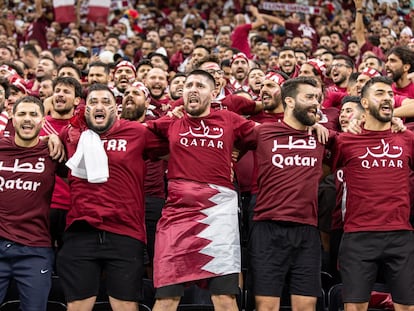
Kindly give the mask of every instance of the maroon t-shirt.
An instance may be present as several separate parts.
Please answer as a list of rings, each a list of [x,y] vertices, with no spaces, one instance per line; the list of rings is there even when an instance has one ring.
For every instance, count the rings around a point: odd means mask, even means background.
[[[232,42],[231,46],[232,48],[236,48],[241,52],[242,52],[251,60],[252,56],[250,52],[250,47],[248,39],[249,34],[252,29],[252,25],[250,24],[242,24],[244,25],[237,26],[234,30],[231,36]]]
[[[17,146],[14,141],[14,136],[0,139],[0,237],[23,245],[37,247],[51,247],[51,240],[49,230],[49,211],[53,188],[55,181],[55,172],[58,164],[50,158],[47,146],[44,142],[40,141],[35,147],[27,148]]]
[[[250,116],[250,120],[254,121],[261,124],[266,123],[280,122],[283,120],[284,114],[283,112],[279,113],[269,113],[265,111],[260,111],[258,114]],[[253,155],[253,161],[249,164],[251,164],[251,169],[252,171],[250,177],[249,184],[251,184],[251,193],[257,194],[259,190],[257,185],[258,171],[257,161],[256,156],[256,152],[252,151]],[[239,170],[248,170],[247,161],[243,157],[240,162],[237,164],[236,168]]]
[[[46,30],[49,25],[49,21],[43,16],[36,20],[28,26],[27,31],[25,37],[26,42],[27,42],[33,39],[37,41],[43,50],[46,50],[47,48]]]
[[[161,146],[159,139],[144,126],[138,122],[123,120],[117,120],[113,126],[106,132],[100,135],[105,150],[108,157],[109,175],[107,182],[101,183],[90,183],[85,179],[69,176],[69,181],[71,196],[71,207],[67,215],[67,228],[74,222],[82,220],[87,222],[92,226],[98,229],[132,237],[141,241],[146,241],[144,214],[144,191],[143,186],[145,165],[143,156],[149,149],[156,148]],[[68,159],[74,154],[82,131],[87,128],[83,126],[77,127],[71,125],[61,131],[61,138],[66,148]]]
[[[60,177],[56,175],[56,181],[53,193],[52,199],[51,208],[69,210],[70,206],[70,200],[69,185]],[[54,134],[59,135],[62,129],[69,124],[69,119],[64,120],[60,119],[54,119],[49,115],[45,117],[45,123],[43,127],[40,132],[40,136],[46,136],[50,134]]]
[[[318,37],[316,30],[314,28],[303,23],[302,24],[298,23],[285,22],[285,27],[288,32],[288,36],[295,37],[297,36],[302,37],[307,37],[311,39],[312,41],[313,48],[317,47]]]
[[[228,188],[233,189],[231,156],[234,142],[238,141],[249,144],[254,142],[254,133],[253,129],[256,124],[232,112],[223,110],[224,111],[212,111],[208,116],[199,118],[190,117],[186,114],[183,118],[178,119],[176,118],[164,117],[147,123],[149,128],[159,135],[167,138],[169,142],[170,155],[167,175],[168,179],[182,179],[228,187]]]
[[[394,82],[392,86],[395,95],[399,95],[408,97],[409,98],[414,98],[414,83],[410,82],[406,87],[402,88],[397,88]]]
[[[256,152],[259,171],[258,176],[259,191],[254,212],[254,221],[264,220],[283,221],[317,226],[318,216],[318,205],[317,201],[319,181],[322,174],[322,161],[324,156],[325,146],[319,143],[314,135],[308,135],[308,131],[299,131],[282,122],[262,124],[256,128],[257,136],[257,148]]]
[[[344,221],[344,232],[412,230],[409,220],[410,213],[409,176],[413,166],[414,152],[414,134],[410,131],[398,133],[391,133],[391,130],[383,131],[369,131],[364,129],[361,134],[355,135],[348,133],[341,133],[336,140],[334,159],[335,167],[342,167],[346,183],[346,211]]]

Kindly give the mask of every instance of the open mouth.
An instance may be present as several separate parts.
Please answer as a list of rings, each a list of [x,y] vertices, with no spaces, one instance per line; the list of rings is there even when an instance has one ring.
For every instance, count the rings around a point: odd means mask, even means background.
[[[386,104],[387,105],[382,105],[380,108],[380,110],[384,113],[388,114],[392,113],[392,109],[390,105]]]
[[[103,123],[105,120],[105,113],[101,112],[96,112],[94,115],[95,122],[96,121],[99,125],[99,123]]]
[[[30,133],[34,128],[34,126],[33,125],[29,123],[26,123],[21,126],[21,127],[24,133]]]
[[[132,98],[128,98],[125,102],[124,106],[126,107],[124,108],[130,109],[135,106],[135,103],[133,99]]]

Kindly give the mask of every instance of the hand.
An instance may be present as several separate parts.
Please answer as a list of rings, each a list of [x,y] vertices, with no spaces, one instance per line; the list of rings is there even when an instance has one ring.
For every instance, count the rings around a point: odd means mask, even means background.
[[[61,162],[66,159],[65,158],[65,153],[63,145],[58,136],[54,134],[50,134],[49,136],[45,136],[44,139],[48,140],[47,141],[50,154],[50,157],[54,160]]]
[[[403,119],[401,119],[397,117],[393,117],[391,121],[391,131],[394,133],[400,132],[404,132],[407,129],[402,120]]]
[[[181,105],[176,107],[171,111],[169,112],[171,112],[171,116],[173,116],[177,118],[183,118],[184,116],[184,107],[185,106]]]
[[[363,0],[354,0],[355,8],[357,10],[362,9],[363,7]]]
[[[354,134],[360,134],[362,131],[361,124],[362,126],[362,121],[357,119],[352,119],[349,123],[348,127],[344,129],[344,132],[348,132]]]
[[[254,15],[258,13],[258,10],[256,6],[252,5],[250,5],[249,7],[249,11],[253,14],[251,15]]]
[[[240,152],[238,149],[234,148],[233,147],[232,154],[232,158],[233,162],[237,162],[238,160],[238,159]]]
[[[315,131],[317,136],[318,142],[322,144],[326,144],[328,142],[329,136],[329,130],[323,126],[317,123],[316,123],[312,126],[308,127],[308,134],[311,135],[313,131]]]
[[[162,111],[167,111],[171,109],[171,105],[169,104],[161,104],[161,107]]]

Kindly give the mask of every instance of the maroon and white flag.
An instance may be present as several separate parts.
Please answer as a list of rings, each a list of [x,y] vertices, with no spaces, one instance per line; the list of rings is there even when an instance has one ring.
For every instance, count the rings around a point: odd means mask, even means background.
[[[154,286],[158,287],[200,280],[217,276],[231,274],[240,272],[241,266],[237,195],[235,191],[225,187],[181,180],[170,180],[168,188],[168,199],[161,218],[157,226],[157,230],[154,263]]]
[[[66,23],[75,22],[76,20],[75,0],[53,0],[54,13],[55,17],[55,21],[59,22],[60,23]]]
[[[108,18],[109,13],[111,4],[111,0],[89,0],[88,13],[88,20],[93,22],[107,24]]]

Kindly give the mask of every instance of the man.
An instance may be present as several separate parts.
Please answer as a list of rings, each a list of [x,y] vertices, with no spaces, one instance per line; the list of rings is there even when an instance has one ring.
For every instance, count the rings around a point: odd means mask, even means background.
[[[172,100],[177,100],[181,98],[183,94],[183,89],[186,77],[186,75],[182,73],[177,73],[171,80],[169,84],[169,95]]]
[[[145,246],[144,197],[143,189],[144,171],[144,156],[149,148],[159,146],[159,141],[140,123],[117,119],[117,107],[114,96],[106,85],[93,84],[89,90],[84,113],[63,130],[61,137],[70,158],[67,164],[71,169],[70,181],[71,207],[67,215],[67,227],[64,238],[64,243],[58,257],[59,274],[68,304],[68,310],[92,310],[99,290],[99,281],[103,270],[106,276],[107,293],[113,310],[136,311],[142,287],[143,265],[143,251]],[[120,184],[123,190],[120,197]]]
[[[249,115],[254,114],[262,110],[262,106],[260,102],[256,102],[250,99],[245,98],[234,94],[231,94],[227,88],[223,87],[224,83],[223,76],[224,74],[220,67],[218,63],[218,59],[214,55],[210,55],[210,56],[199,61],[197,65],[199,69],[203,70],[207,72],[214,77],[215,81],[215,94],[217,94],[211,104],[211,109],[218,110],[229,110],[241,115]],[[182,104],[183,100],[181,99],[174,103],[175,106]]]
[[[233,56],[231,62],[231,68],[232,76],[229,82],[235,91],[238,90],[243,90],[248,91],[248,73],[250,69],[249,62],[247,56],[243,53],[238,53],[234,55]]]
[[[44,104],[45,99],[53,95],[53,79],[48,77],[45,77],[41,79],[39,86],[39,97]]]
[[[79,82],[75,79],[71,77],[58,77],[53,82],[52,88],[53,92],[51,100],[52,108],[49,115],[45,116],[45,121],[39,136],[46,136],[50,134],[54,134],[59,135],[63,128],[68,125],[71,118],[73,117],[75,109],[81,100],[82,94],[82,88]],[[67,211],[70,209],[70,204],[69,187],[67,183],[59,177],[57,176],[51,204],[51,210],[50,214],[51,224],[51,231],[53,247],[60,248],[62,245],[62,237],[65,227],[66,222],[65,221]]]
[[[39,62],[36,68],[35,73],[35,79],[33,80],[33,84],[27,86],[30,90],[32,95],[33,94],[37,94],[39,93],[40,85],[41,80],[45,78],[53,79],[56,77],[57,73],[57,66],[56,62],[52,59],[48,57],[42,57]]]
[[[333,276],[334,280],[340,282],[340,279],[337,265],[338,251],[343,231],[342,214],[343,175],[342,171],[338,170],[335,174],[329,174],[320,182],[318,197],[318,218],[319,216],[318,226],[321,232],[321,241],[325,252],[329,254],[329,259],[324,262],[327,266],[323,267],[323,271],[328,271]],[[360,96],[345,96],[342,100],[342,105],[340,110],[339,119],[340,130],[344,132],[348,131],[348,127],[353,120],[363,120],[364,114],[364,110],[360,103]]]
[[[385,66],[386,74],[394,81],[393,88],[394,93],[398,95],[402,95],[406,96],[410,98],[414,98],[414,83],[409,79],[408,75],[414,71],[414,52],[409,49],[409,48],[401,46],[396,46],[390,50],[388,54],[387,59]]]
[[[252,15],[256,20],[251,23],[246,22],[246,17],[242,14],[236,14],[234,18],[234,29],[231,35],[231,47],[236,48],[240,51],[244,53],[248,58],[252,58],[250,52],[249,39],[248,41],[250,31],[254,30],[258,30],[261,26],[265,24],[265,22],[257,7],[253,5],[249,5],[248,9]]]
[[[76,79],[80,82],[81,82],[82,76],[81,72],[77,66],[72,62],[71,61],[67,61],[59,66],[57,70],[57,76],[60,77],[72,77]]]
[[[170,98],[167,91],[168,85],[168,73],[160,68],[152,68],[147,74],[145,80],[145,85],[148,89],[150,94],[151,100],[151,105],[150,109],[157,117],[165,115],[167,111],[171,108],[170,102]]]
[[[50,202],[54,185],[54,175],[58,164],[50,158],[47,145],[38,138],[44,121],[44,111],[42,103],[36,98],[27,96],[18,100],[13,107],[13,125],[16,135],[0,139],[1,178],[0,207],[2,215],[2,221],[0,227],[0,238],[2,250],[0,257],[0,302],[4,301],[10,279],[14,278],[20,293],[20,306],[22,310],[45,310],[51,286],[51,278],[53,267],[53,254],[49,231],[49,212]]]
[[[19,55],[21,60],[27,65],[28,69],[28,79],[33,79],[34,77],[35,71],[39,61],[39,54],[35,46],[31,44],[27,44],[20,48]]]
[[[299,73],[299,67],[297,64],[297,62],[294,49],[286,46],[280,50],[278,60],[278,67],[280,70],[291,78],[297,77]]]
[[[336,55],[333,59],[330,72],[330,76],[335,86],[330,87],[328,91],[339,92],[346,92],[350,75],[354,72],[354,65],[352,61],[348,56],[342,55]]]
[[[157,289],[157,299],[153,311],[176,310],[180,297],[184,294],[184,282],[204,280],[208,285],[212,295],[212,300],[216,310],[237,310],[235,296],[238,291],[238,274],[240,270],[240,245],[238,229],[237,196],[233,189],[231,169],[231,157],[234,141],[239,140],[247,144],[253,131],[254,123],[228,111],[213,111],[210,107],[215,94],[215,80],[210,74],[202,70],[195,70],[189,74],[185,83],[183,96],[186,115],[180,119],[165,117],[148,123],[149,128],[169,140],[170,152],[168,167],[168,199],[157,227],[154,263],[154,284]],[[200,168],[195,173],[194,167]]]
[[[11,48],[5,44],[0,44],[0,62],[13,62],[13,54]]]
[[[69,61],[73,61],[74,54],[77,46],[78,46],[78,43],[76,38],[72,36],[67,36],[63,38],[62,47],[62,49],[66,56]]]
[[[309,135],[307,128],[316,123],[320,92],[316,80],[306,77],[301,77],[286,81],[282,87],[282,98],[284,109],[283,123],[265,123],[257,128],[257,139],[258,193],[249,244],[249,250],[256,303],[256,310],[279,310],[281,294],[288,274],[289,278],[292,309],[313,310],[321,290],[320,271],[321,249],[319,233],[317,226],[317,190],[322,171],[322,161],[325,147],[317,141],[314,135]],[[278,187],[280,191],[273,191]]]
[[[249,94],[252,95],[253,99],[256,100],[260,99],[259,95],[260,95],[261,88],[265,77],[265,73],[259,68],[254,68],[249,71],[248,76]]]
[[[379,267],[383,267],[386,280],[390,287],[395,310],[410,310],[414,304],[414,274],[412,268],[414,261],[414,243],[410,221],[409,177],[413,168],[412,161],[414,154],[414,134],[410,131],[391,133],[391,126],[394,104],[392,81],[385,77],[375,77],[366,83],[361,93],[361,103],[365,111],[365,121],[361,135],[343,133],[336,140],[335,167],[344,167],[344,177],[346,181],[346,210],[344,216],[344,233],[339,252],[339,267],[343,285],[343,298],[346,310],[367,310],[371,292]]]
[[[88,70],[88,66],[90,55],[90,53],[87,47],[83,46],[80,46],[75,49],[73,60],[73,63],[78,67],[82,74],[82,78],[83,80],[87,76]]]
[[[183,39],[182,37],[182,46],[180,50],[178,51],[173,55],[172,56],[170,60],[171,69],[176,72],[184,72],[188,62],[190,61],[192,53],[194,49],[194,43],[193,39],[188,37],[184,37]]]
[[[154,252],[156,225],[161,216],[161,212],[165,202],[165,180],[164,175],[166,166],[164,160],[153,161],[145,160],[146,174],[144,180],[145,206],[145,218],[147,242],[147,250],[149,261],[147,268],[148,277],[152,279],[152,267]],[[122,110],[120,118],[142,123],[155,118],[146,114],[151,100],[149,90],[140,82],[134,82],[131,86],[126,89],[122,104]]]
[[[114,85],[113,92],[117,100],[117,103],[120,109],[123,95],[127,87],[131,85],[135,81],[136,77],[136,70],[134,66],[131,62],[127,61],[120,61],[116,66],[114,70],[113,77]]]
[[[109,80],[110,80],[109,73],[109,69],[108,65],[102,62],[98,61],[94,62],[93,62],[89,65],[89,69],[87,78],[88,84],[89,86],[96,83],[104,84],[108,84]]]

